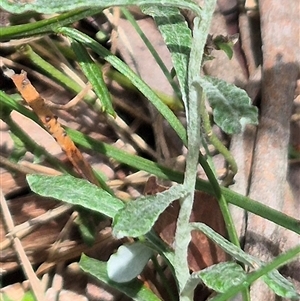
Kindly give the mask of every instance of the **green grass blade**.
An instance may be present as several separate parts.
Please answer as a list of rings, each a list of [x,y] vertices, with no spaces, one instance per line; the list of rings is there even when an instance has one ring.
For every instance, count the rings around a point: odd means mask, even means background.
[[[79,63],[85,75],[89,81],[92,85],[94,90],[102,105],[101,110],[113,116],[117,115],[116,114],[113,108],[112,101],[106,85],[104,81],[102,71],[98,65],[92,60],[85,47],[76,41],[72,41],[71,45],[77,57]]]
[[[108,62],[121,73],[126,76],[141,93],[153,104],[166,120],[167,120],[183,142],[186,143],[186,132],[183,126],[174,113],[170,110],[144,81],[140,78],[123,62],[118,58],[112,54],[100,44],[88,36],[74,29],[65,27],[58,29],[58,33],[64,34],[70,38],[79,42],[90,48],[94,51],[100,56]]]
[[[73,129],[67,128],[66,130],[68,134],[74,142],[83,147],[97,151],[120,162],[137,169],[138,170],[143,170],[160,178],[170,180],[179,183],[183,183],[183,175],[182,173],[168,168],[144,158],[129,154],[112,146],[91,138]],[[276,223],[300,235],[300,225],[299,220],[288,216],[278,211],[266,206],[247,197],[241,195],[227,188],[221,187],[220,189],[227,202],[235,205],[246,210]],[[209,182],[201,179],[196,179],[196,189],[201,190],[210,194],[214,195],[214,190]]]
[[[0,92],[0,98],[1,102],[0,109],[2,110],[1,106],[7,106],[8,109],[13,110],[14,110],[25,116],[34,121],[38,124],[41,125],[39,121],[37,116],[31,111],[29,110],[9,96],[4,92],[1,89]]]
[[[67,169],[64,163],[62,162],[54,156],[49,153],[45,148],[41,146],[33,140],[9,115],[5,118],[4,118],[0,116],[1,119],[8,125],[10,130],[14,135],[20,139],[26,148],[27,151],[31,152],[34,156],[39,158],[44,157],[46,160],[48,162],[61,171],[65,173],[72,173],[71,169]]]
[[[90,149],[103,154],[120,162],[138,170],[143,170],[160,178],[170,180],[179,183],[183,183],[183,173],[173,170],[149,160],[141,157],[129,154],[117,148],[97,140],[91,138],[78,131],[66,127],[66,130],[71,139],[78,145],[85,148]],[[299,220],[289,216],[253,200],[224,187],[220,187],[221,192],[225,197],[227,202],[237,206],[273,222],[300,235],[300,225]],[[35,114],[15,101],[0,89],[0,104],[6,106],[10,109],[15,110],[39,124],[40,124]],[[196,189],[215,195],[215,192],[211,184],[207,181],[200,179],[196,179]]]

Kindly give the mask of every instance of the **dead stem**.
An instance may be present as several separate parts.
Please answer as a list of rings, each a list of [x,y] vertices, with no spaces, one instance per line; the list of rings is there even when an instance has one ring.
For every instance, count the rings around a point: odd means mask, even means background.
[[[14,236],[10,233],[14,230],[14,223],[11,215],[5,198],[2,192],[2,189],[0,189],[0,204],[2,212],[4,222],[8,232],[7,236],[11,236],[10,237],[13,242],[13,246],[18,256],[20,263],[21,268],[22,267],[23,271],[30,283],[31,288],[37,300],[37,301],[41,301],[45,300],[44,293],[41,282],[36,275],[27,256],[19,238]]]

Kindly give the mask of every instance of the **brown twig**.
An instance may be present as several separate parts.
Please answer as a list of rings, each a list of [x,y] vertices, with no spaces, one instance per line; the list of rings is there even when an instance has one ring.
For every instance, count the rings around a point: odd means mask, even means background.
[[[23,161],[19,163],[15,163],[4,157],[5,156],[0,155],[0,166],[3,166],[10,170],[11,170],[25,174],[34,174],[36,173],[50,175],[59,175],[62,173],[61,172],[54,169],[37,164],[26,161]]]
[[[70,205],[65,204],[51,210],[49,210],[43,214],[37,217],[31,219],[25,222],[14,227],[14,229],[9,233],[12,235],[20,239],[24,238],[26,236],[31,233],[38,227],[49,222],[54,220],[54,219],[58,218],[69,211],[73,207]],[[0,250],[4,250],[10,246],[12,242],[10,239],[5,239],[5,240],[1,242]]]
[[[5,198],[2,192],[2,189],[0,189],[0,204],[4,222],[6,226],[8,233],[7,235],[10,236],[19,259],[21,267],[22,267],[23,271],[30,283],[33,293],[38,301],[44,301],[45,299],[44,293],[41,282],[36,275],[32,267],[23,247],[19,238],[12,235],[11,233],[14,229],[14,223],[11,215]]]

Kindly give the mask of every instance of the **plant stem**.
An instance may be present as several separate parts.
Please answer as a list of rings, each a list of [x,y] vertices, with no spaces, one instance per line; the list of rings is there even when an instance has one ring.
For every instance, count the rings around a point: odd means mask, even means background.
[[[102,11],[102,8],[94,9],[78,9],[67,12],[51,18],[35,22],[22,25],[18,25],[5,27],[1,27],[0,41],[4,41],[12,39],[18,39],[37,35],[48,34],[52,33],[57,27],[65,26],[81,19],[85,17],[93,15],[98,13]]]
[[[177,299],[174,294],[174,290],[173,292],[166,277],[156,257],[157,256],[152,256],[152,258],[151,259],[154,265],[155,270],[158,274],[160,278],[164,288],[166,290],[171,301],[176,301]]]
[[[201,122],[200,107],[202,99],[202,88],[195,84],[199,75],[200,63],[202,59],[205,44],[209,28],[216,2],[212,0],[210,3],[206,2],[203,9],[202,20],[198,17],[194,18],[193,40],[192,42],[188,68],[188,107],[186,112],[187,126],[188,150],[184,180],[183,184],[186,195],[180,199],[180,208],[176,226],[175,239],[175,265],[174,267],[179,288],[180,301],[188,301],[191,297],[191,292],[183,292],[190,276],[188,262],[188,247],[191,240],[191,231],[189,226],[189,222],[194,200],[194,193],[197,175],[199,152],[201,141],[201,135],[200,126]]]
[[[140,170],[143,170],[147,172],[163,179],[167,179],[179,183],[183,183],[183,176],[182,172],[175,171],[164,166],[138,156],[128,154],[127,152],[117,149],[117,148],[102,142],[91,138],[75,130],[68,128],[65,129],[75,143],[103,154],[118,161],[119,162]],[[227,188],[219,186],[220,193],[222,193],[228,203],[235,205],[246,210],[276,223],[300,235],[300,224],[299,220],[282,213],[267,206],[235,192]],[[201,179],[196,179],[196,189],[208,193],[217,197],[215,188],[213,188],[212,183]]]
[[[163,179],[167,179],[179,183],[183,183],[183,176],[182,172],[171,169],[144,158],[130,154],[115,147],[90,137],[80,132],[70,128],[65,128],[67,133],[75,143],[82,147],[95,151],[126,165],[136,169],[145,171]],[[273,209],[227,188],[219,186],[220,192],[213,188],[212,183],[201,179],[197,179],[195,188],[217,197],[221,193],[223,194],[227,202],[262,217],[275,223],[300,235],[300,224],[299,220],[289,216],[279,211]],[[40,125],[40,123],[35,115],[30,111],[16,102],[4,92],[0,90],[0,98],[1,104],[20,113],[34,121]],[[202,164],[207,164],[204,158],[198,160],[203,160]]]
[[[223,155],[225,159],[229,164],[230,168],[232,172],[232,179],[237,172],[238,168],[236,163],[233,157],[226,147],[223,144],[217,137],[213,132],[212,129],[210,122],[209,115],[205,107],[205,102],[203,99],[201,106],[201,111],[202,123],[207,137],[211,144]]]

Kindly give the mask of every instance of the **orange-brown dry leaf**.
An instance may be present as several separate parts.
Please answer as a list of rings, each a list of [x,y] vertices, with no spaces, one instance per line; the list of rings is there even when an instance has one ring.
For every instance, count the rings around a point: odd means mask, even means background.
[[[11,77],[15,85],[22,96],[28,104],[33,110],[48,131],[55,139],[66,154],[68,158],[73,165],[80,174],[88,180],[94,184],[99,185],[99,183],[94,174],[91,167],[88,163],[84,158],[79,150],[74,143],[66,133],[62,127],[57,120],[57,116],[54,115],[50,109],[46,104],[44,100],[33,86],[27,77],[27,73],[23,70],[20,74],[13,74]]]
[[[217,263],[225,261],[228,259],[227,254],[218,246],[210,240],[200,231],[192,231],[192,238],[189,246],[188,255],[188,261],[190,270],[195,272]],[[223,236],[226,237],[226,230],[222,214],[217,201],[213,196],[200,191],[195,191],[195,198],[192,213],[190,218],[190,222],[200,222],[204,223]],[[174,240],[177,219],[179,211],[179,201],[175,200],[159,217],[154,226],[155,231],[165,243],[172,247]],[[145,194],[152,195],[163,191],[169,188],[157,184],[155,177],[150,177],[145,188]]]

